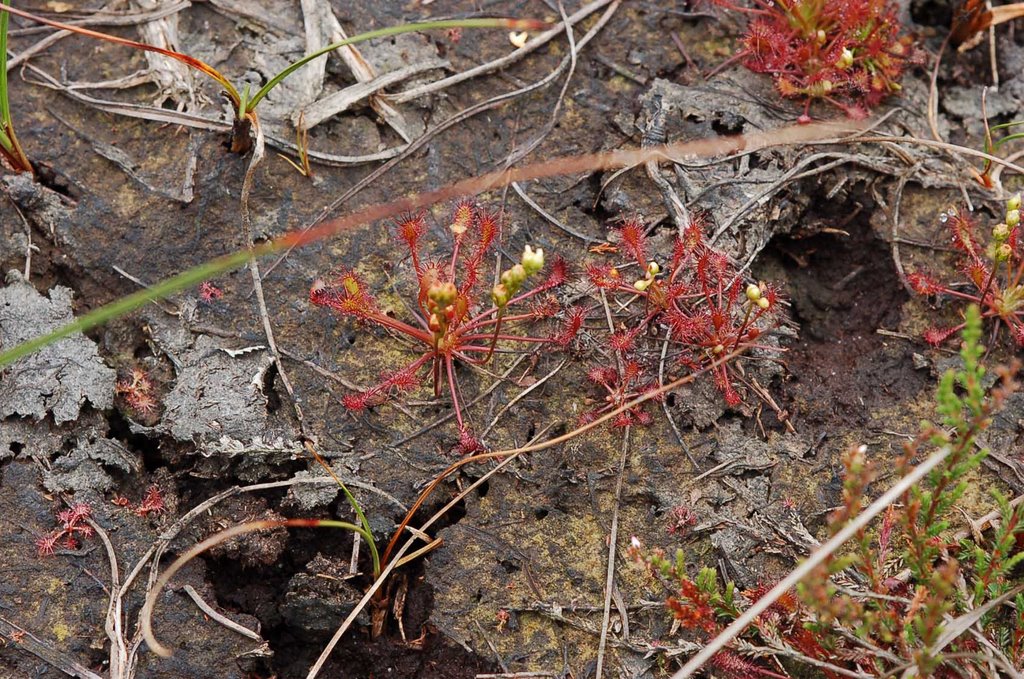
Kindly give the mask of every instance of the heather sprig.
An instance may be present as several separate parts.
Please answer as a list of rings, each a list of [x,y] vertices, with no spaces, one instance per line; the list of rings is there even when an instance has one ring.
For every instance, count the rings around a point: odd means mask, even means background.
[[[987,451],[977,451],[977,442],[1000,405],[1016,386],[1010,378],[1017,367],[1000,370],[1004,382],[987,394],[983,384],[981,313],[972,305],[966,312],[960,370],[946,372],[936,393],[938,424],[922,423],[922,432],[897,463],[897,471],[905,474],[927,446],[946,450],[941,463],[888,509],[878,526],[858,531],[848,551],[832,554],[800,583],[796,594],[784,594],[754,620],[745,637],[796,658],[809,661],[830,679],[842,676],[888,677],[897,675],[926,677],[987,676],[988,662],[980,648],[998,649],[1018,667],[1024,658],[1024,595],[1017,594],[1014,608],[1004,606],[985,611],[977,630],[984,638],[962,635],[949,639],[950,619],[972,615],[972,611],[1022,587],[1016,570],[1024,560],[1024,502],[1010,501],[996,493],[999,519],[988,536],[975,535],[973,540],[951,536],[956,503],[963,495],[969,475],[975,473]],[[696,580],[689,579],[682,551],[670,562],[659,549],[645,552],[636,540],[630,552],[633,559],[674,591],[665,605],[682,627],[712,635],[771,588],[759,587],[729,597],[733,610],[723,611],[705,568]],[[840,506],[828,516],[828,533],[834,536],[860,514],[878,477],[878,468],[864,446],[850,449],[843,458],[844,480]],[[707,664],[721,669],[721,663],[711,659]]]
[[[673,559],[666,557],[664,551],[657,548],[646,549],[635,536],[627,553],[634,565],[658,581],[669,593],[665,606],[682,631],[704,641],[714,637],[730,622],[739,616],[752,600],[756,600],[771,588],[761,587],[739,594],[733,581],[721,582],[715,569],[707,567],[699,569],[695,578],[689,575],[683,550],[677,550]],[[763,643],[779,642],[819,658],[824,652],[804,626],[805,609],[794,594],[788,594],[758,618],[750,634]],[[725,648],[710,659],[709,664],[731,679],[747,679],[751,677],[774,677],[785,679],[786,675],[776,673],[760,665],[755,658],[747,658],[737,649]]]
[[[994,530],[988,547],[967,542],[962,545],[963,550],[973,557],[974,581],[974,605],[978,606],[989,600],[997,598],[1010,590],[1009,579],[1011,573],[1020,563],[1024,562],[1024,550],[1018,549],[1020,539],[1024,534],[1024,503],[1018,503],[1015,508],[1004,495],[997,490],[992,491],[999,510],[999,521]]]
[[[486,295],[482,283],[484,261],[495,245],[501,230],[500,217],[465,200],[456,206],[448,230],[451,237],[448,252],[436,259],[425,255],[422,241],[428,229],[424,213],[405,216],[395,224],[395,237],[407,247],[416,281],[415,304],[410,305],[411,320],[405,321],[386,313],[360,276],[347,268],[335,273],[330,281],[317,281],[310,290],[311,303],[403,336],[422,348],[422,353],[401,368],[385,373],[379,383],[363,391],[345,396],[342,403],[353,412],[376,406],[419,386],[422,373],[430,372],[435,398],[447,384],[459,429],[459,449],[467,454],[483,447],[472,435],[464,415],[458,385],[456,363],[481,366],[491,360],[499,342],[563,346],[570,343],[584,320],[579,309],[564,310],[552,291],[568,280],[568,265],[556,258],[541,281],[529,286],[545,266],[545,253],[526,244],[520,261],[507,268]],[[512,334],[508,328],[560,315],[564,316],[561,329],[550,335]]]

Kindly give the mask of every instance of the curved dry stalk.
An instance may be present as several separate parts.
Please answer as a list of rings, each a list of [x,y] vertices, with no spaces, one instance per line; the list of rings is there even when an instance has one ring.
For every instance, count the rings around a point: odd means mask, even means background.
[[[948,34],[942,44],[933,67],[930,79],[929,94],[927,104],[927,121],[932,135],[935,141],[945,143],[938,130],[938,91],[937,82],[939,69],[941,60],[950,41],[951,34]]]
[[[185,585],[183,589],[196,605],[205,615],[227,628],[241,635],[258,642],[265,642],[260,634],[228,618],[216,610],[205,601],[191,585]]]
[[[256,521],[235,526],[219,532],[196,544],[175,560],[158,579],[148,594],[139,616],[139,622],[143,637],[151,650],[162,657],[169,657],[173,651],[158,642],[153,633],[152,624],[153,613],[159,594],[175,574],[191,560],[215,546],[237,536],[262,530],[280,527],[341,528],[361,534],[364,529],[353,524],[341,521],[314,519],[291,519],[289,520],[272,520]]]
[[[104,625],[104,630],[111,644],[110,653],[110,678],[120,678],[128,676],[128,655],[123,628],[123,604],[118,562],[113,545],[105,529],[92,519],[87,517],[86,521],[93,529],[103,544],[110,566],[110,575],[111,579],[109,600]]]

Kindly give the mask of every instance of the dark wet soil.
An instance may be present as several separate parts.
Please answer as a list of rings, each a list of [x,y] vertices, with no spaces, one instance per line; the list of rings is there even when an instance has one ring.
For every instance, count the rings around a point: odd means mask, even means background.
[[[789,377],[782,388],[798,424],[816,429],[850,431],[867,425],[875,410],[915,399],[930,382],[927,371],[915,369],[910,351],[924,349],[875,332],[881,330],[897,331],[907,295],[900,282],[887,245],[877,240],[863,216],[847,222],[839,217],[823,217],[825,224],[835,224],[847,233],[825,233],[801,239],[777,238],[765,252],[762,263],[769,271],[781,266],[794,319],[799,326],[799,338],[789,344],[785,360]]]

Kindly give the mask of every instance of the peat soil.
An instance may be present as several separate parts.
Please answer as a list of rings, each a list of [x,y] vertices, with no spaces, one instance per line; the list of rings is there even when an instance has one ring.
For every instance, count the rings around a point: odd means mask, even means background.
[[[778,579],[811,549],[841,491],[841,454],[863,443],[884,466],[929,414],[937,375],[953,361],[951,348],[932,349],[919,339],[925,328],[958,312],[909,296],[896,265],[954,271],[937,214],[967,193],[980,214],[996,214],[1000,201],[972,184],[963,164],[929,149],[863,146],[787,149],[666,168],[659,183],[645,169],[545,179],[480,197],[505,216],[499,265],[507,265],[528,241],[569,260],[578,272],[589,262],[622,263],[615,226],[622,217],[642,214],[657,258],[668,260],[675,231],[665,184],[704,219],[719,248],[783,290],[788,314],[770,338],[780,349],[742,358],[743,405],[728,409],[709,379],[671,394],[646,428],[602,429],[514,462],[461,501],[428,532],[440,541],[388,581],[386,604],[365,609],[330,656],[320,676],[410,679],[519,672],[556,677],[590,677],[597,666],[612,525],[617,525],[616,564],[604,673],[657,677],[670,672],[671,621],[657,601],[664,596],[624,558],[630,536],[675,551],[746,588]],[[0,373],[0,677],[116,676],[110,660],[122,643],[128,664],[119,677],[303,677],[370,584],[368,550],[340,530],[273,528],[217,547],[182,569],[159,599],[154,628],[175,654],[167,660],[150,653],[137,634],[138,611],[160,565],[218,531],[247,521],[310,518],[353,519],[347,502],[304,446],[308,440],[354,492],[382,546],[426,484],[455,460],[451,402],[425,387],[401,403],[350,414],[340,398],[409,360],[412,353],[392,336],[337,317],[307,302],[313,281],[339,267],[356,268],[398,317],[414,294],[412,270],[388,224],[369,224],[262,263],[268,317],[283,357],[278,367],[270,354],[248,269],[209,280],[222,295],[188,290],[63,343]],[[153,103],[223,121],[217,88],[198,78],[182,91],[140,53],[70,36],[37,53],[29,62],[59,85],[45,88],[35,70],[10,75],[18,137],[40,169],[40,182],[5,176],[0,203],[0,346],[5,347],[244,244],[240,194],[248,159],[227,153],[222,132],[119,115]],[[361,101],[310,130],[310,148],[337,156],[368,156],[394,148],[499,93],[525,91],[443,130],[343,202],[331,205],[382,165],[381,159],[318,165],[307,179],[272,151],[256,172],[251,203],[255,239],[264,240],[338,214],[520,162],[635,145],[664,134],[669,141],[769,129],[794,122],[802,107],[779,100],[768,80],[733,67],[707,81],[702,76],[731,55],[739,29],[733,19],[705,15],[679,2],[618,4],[606,25],[557,79],[544,81],[570,53],[564,34],[510,66],[407,101]],[[502,353],[486,371],[459,371],[470,422],[496,450],[567,432],[599,396],[586,379],[587,368],[608,358],[589,331],[570,352]],[[188,4],[172,16],[183,48],[238,78],[259,82],[303,50],[309,27],[292,1],[212,2]],[[377,41],[361,52],[381,73],[441,59],[450,63],[390,86],[393,94],[507,55],[507,34],[468,31]],[[979,49],[943,64],[938,129],[952,142],[981,149],[980,83],[988,82],[987,57]],[[339,1],[310,3],[333,11],[348,34],[416,18],[477,13],[479,2],[361,3]],[[987,512],[987,485],[1023,491],[1021,402],[992,431],[1007,455],[964,498],[968,513]],[[993,122],[1024,118],[1023,33],[999,33],[1003,85],[987,99]],[[923,68],[907,72],[903,96],[882,107],[883,131],[926,135],[928,76]],[[40,557],[35,542],[56,528],[58,511],[87,502],[100,534]],[[417,526],[490,469],[490,463],[468,467],[447,480],[416,515]],[[291,140],[290,116],[306,91],[297,84],[260,111],[270,134]],[[155,408],[133,411],[115,388],[138,369],[154,383]],[[315,98],[356,84],[348,65],[333,56],[308,96]],[[555,18],[550,2],[483,3],[487,13]],[[605,323],[599,295],[582,281],[570,285],[564,299],[591,305],[588,331]],[[14,53],[28,49],[43,35],[12,19]],[[429,242],[444,242],[450,205],[432,208]],[[913,24],[927,48],[939,47],[943,29]],[[252,633],[240,635],[197,606],[196,599]],[[153,487],[163,496],[162,511],[138,511]],[[64,13],[66,3],[22,2],[33,11]],[[686,531],[674,530],[680,506],[696,518]],[[577,41],[610,2],[576,28]],[[1013,351],[997,344],[990,359],[1005,361]],[[569,15],[597,3],[564,2]],[[136,25],[109,28],[137,40]],[[104,3],[71,8],[85,15]]]

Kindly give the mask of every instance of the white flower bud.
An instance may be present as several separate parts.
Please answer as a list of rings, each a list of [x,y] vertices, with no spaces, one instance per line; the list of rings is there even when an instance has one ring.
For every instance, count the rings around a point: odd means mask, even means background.
[[[527,275],[531,275],[544,267],[544,252],[542,248],[538,248],[535,252],[528,243],[525,245],[522,257],[522,265]]]
[[[854,61],[854,56],[852,51],[848,48],[844,48],[839,58],[835,63],[835,67],[841,70],[845,70],[851,67]]]
[[[748,300],[752,302],[756,302],[762,298],[762,293],[760,288],[758,285],[751,283],[746,287],[745,294]]]

